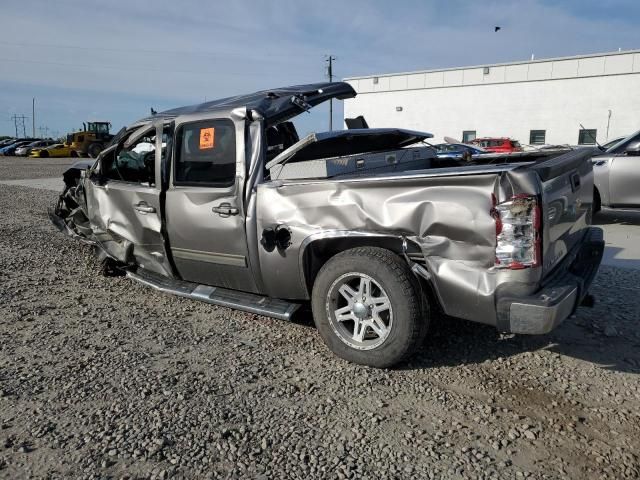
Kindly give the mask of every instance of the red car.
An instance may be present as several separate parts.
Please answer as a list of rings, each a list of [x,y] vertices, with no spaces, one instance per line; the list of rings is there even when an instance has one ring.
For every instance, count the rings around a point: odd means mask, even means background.
[[[519,152],[523,150],[519,142],[506,137],[500,138],[484,137],[486,138],[477,138],[469,142],[470,143],[478,146],[490,152],[499,153],[506,153]]]

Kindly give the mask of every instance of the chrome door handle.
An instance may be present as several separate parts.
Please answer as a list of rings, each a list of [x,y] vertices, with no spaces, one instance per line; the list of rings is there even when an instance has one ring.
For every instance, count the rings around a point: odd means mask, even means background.
[[[225,202],[220,204],[219,206],[212,207],[212,212],[217,213],[221,216],[226,217],[233,215],[238,215],[240,210],[236,207],[232,207],[230,203]]]
[[[156,211],[155,207],[150,206],[145,202],[141,202],[133,205],[135,210],[139,212],[144,214],[151,213],[155,213]]]

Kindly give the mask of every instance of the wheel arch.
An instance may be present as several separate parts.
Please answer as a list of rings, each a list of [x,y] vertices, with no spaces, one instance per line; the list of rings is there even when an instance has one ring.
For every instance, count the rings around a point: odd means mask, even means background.
[[[611,204],[610,197],[609,180],[610,166],[602,165],[599,162],[593,165],[598,168],[596,170],[594,167],[594,180],[593,184],[594,194],[595,199],[595,193],[598,192],[602,206],[608,206]],[[601,170],[606,168],[608,170]]]
[[[309,296],[312,290],[315,279],[322,266],[331,258],[342,251],[359,247],[377,247],[386,249],[405,259],[412,270],[428,300],[436,303],[438,308],[441,309],[440,297],[433,276],[422,259],[422,252],[418,244],[403,235],[361,231],[347,231],[334,230],[314,233],[305,239],[301,244],[299,252],[299,269],[301,277],[301,282]]]
[[[593,212],[595,213],[601,210],[602,204],[602,197],[599,190],[597,186],[594,185],[593,194]]]

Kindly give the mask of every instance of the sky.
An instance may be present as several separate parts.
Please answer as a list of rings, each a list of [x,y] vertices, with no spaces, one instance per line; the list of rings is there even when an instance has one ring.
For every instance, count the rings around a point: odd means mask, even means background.
[[[351,76],[527,60],[533,54],[538,58],[639,49],[640,0],[521,0],[499,1],[362,0],[320,1],[294,0],[213,0],[95,1],[55,0],[2,0],[0,39],[0,135],[15,135],[13,114],[26,115],[27,134],[31,133],[32,98],[36,97],[36,132],[62,135],[79,127],[87,120],[110,120],[114,131],[148,114],[151,107],[158,111],[227,96],[282,86],[325,81],[325,55],[335,55],[334,73],[336,80]],[[328,129],[327,105],[318,107],[302,118],[302,132]],[[336,105],[333,125],[342,125],[342,106]],[[501,30],[494,34],[494,26],[501,26]]]

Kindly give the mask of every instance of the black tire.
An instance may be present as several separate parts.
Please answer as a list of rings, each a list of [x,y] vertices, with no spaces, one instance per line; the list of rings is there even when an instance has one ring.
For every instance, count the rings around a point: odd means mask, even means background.
[[[342,252],[328,260],[318,274],[313,285],[312,300],[313,315],[318,331],[330,350],[340,357],[351,362],[378,368],[388,368],[405,360],[415,352],[424,339],[429,323],[429,306],[421,291],[419,284],[404,261],[398,256],[388,250],[374,247],[359,247]],[[354,346],[349,342],[358,343],[355,336],[344,335],[343,326],[350,321],[337,322],[335,312],[339,306],[337,302],[347,300],[339,295],[336,301],[334,292],[341,289],[336,282],[347,281],[353,273],[360,274],[369,279],[389,301],[390,306],[387,335],[373,340],[373,346],[369,348],[361,344]],[[372,327],[362,327],[369,336],[375,335]],[[370,289],[371,301],[376,297]],[[375,341],[382,341],[377,346]],[[369,318],[374,314],[368,312]]]
[[[49,157],[49,153],[46,151],[41,151],[40,153],[40,157],[43,158],[47,158]]]
[[[87,152],[90,158],[97,158],[100,153],[103,149],[102,145],[98,143],[93,143],[88,147]]]
[[[594,214],[600,211],[602,206],[601,203],[601,198],[599,192],[597,188],[594,188],[593,200],[593,204],[592,208]]]
[[[73,158],[78,158],[79,156],[77,152],[73,150],[71,151],[70,152],[70,157]]]

